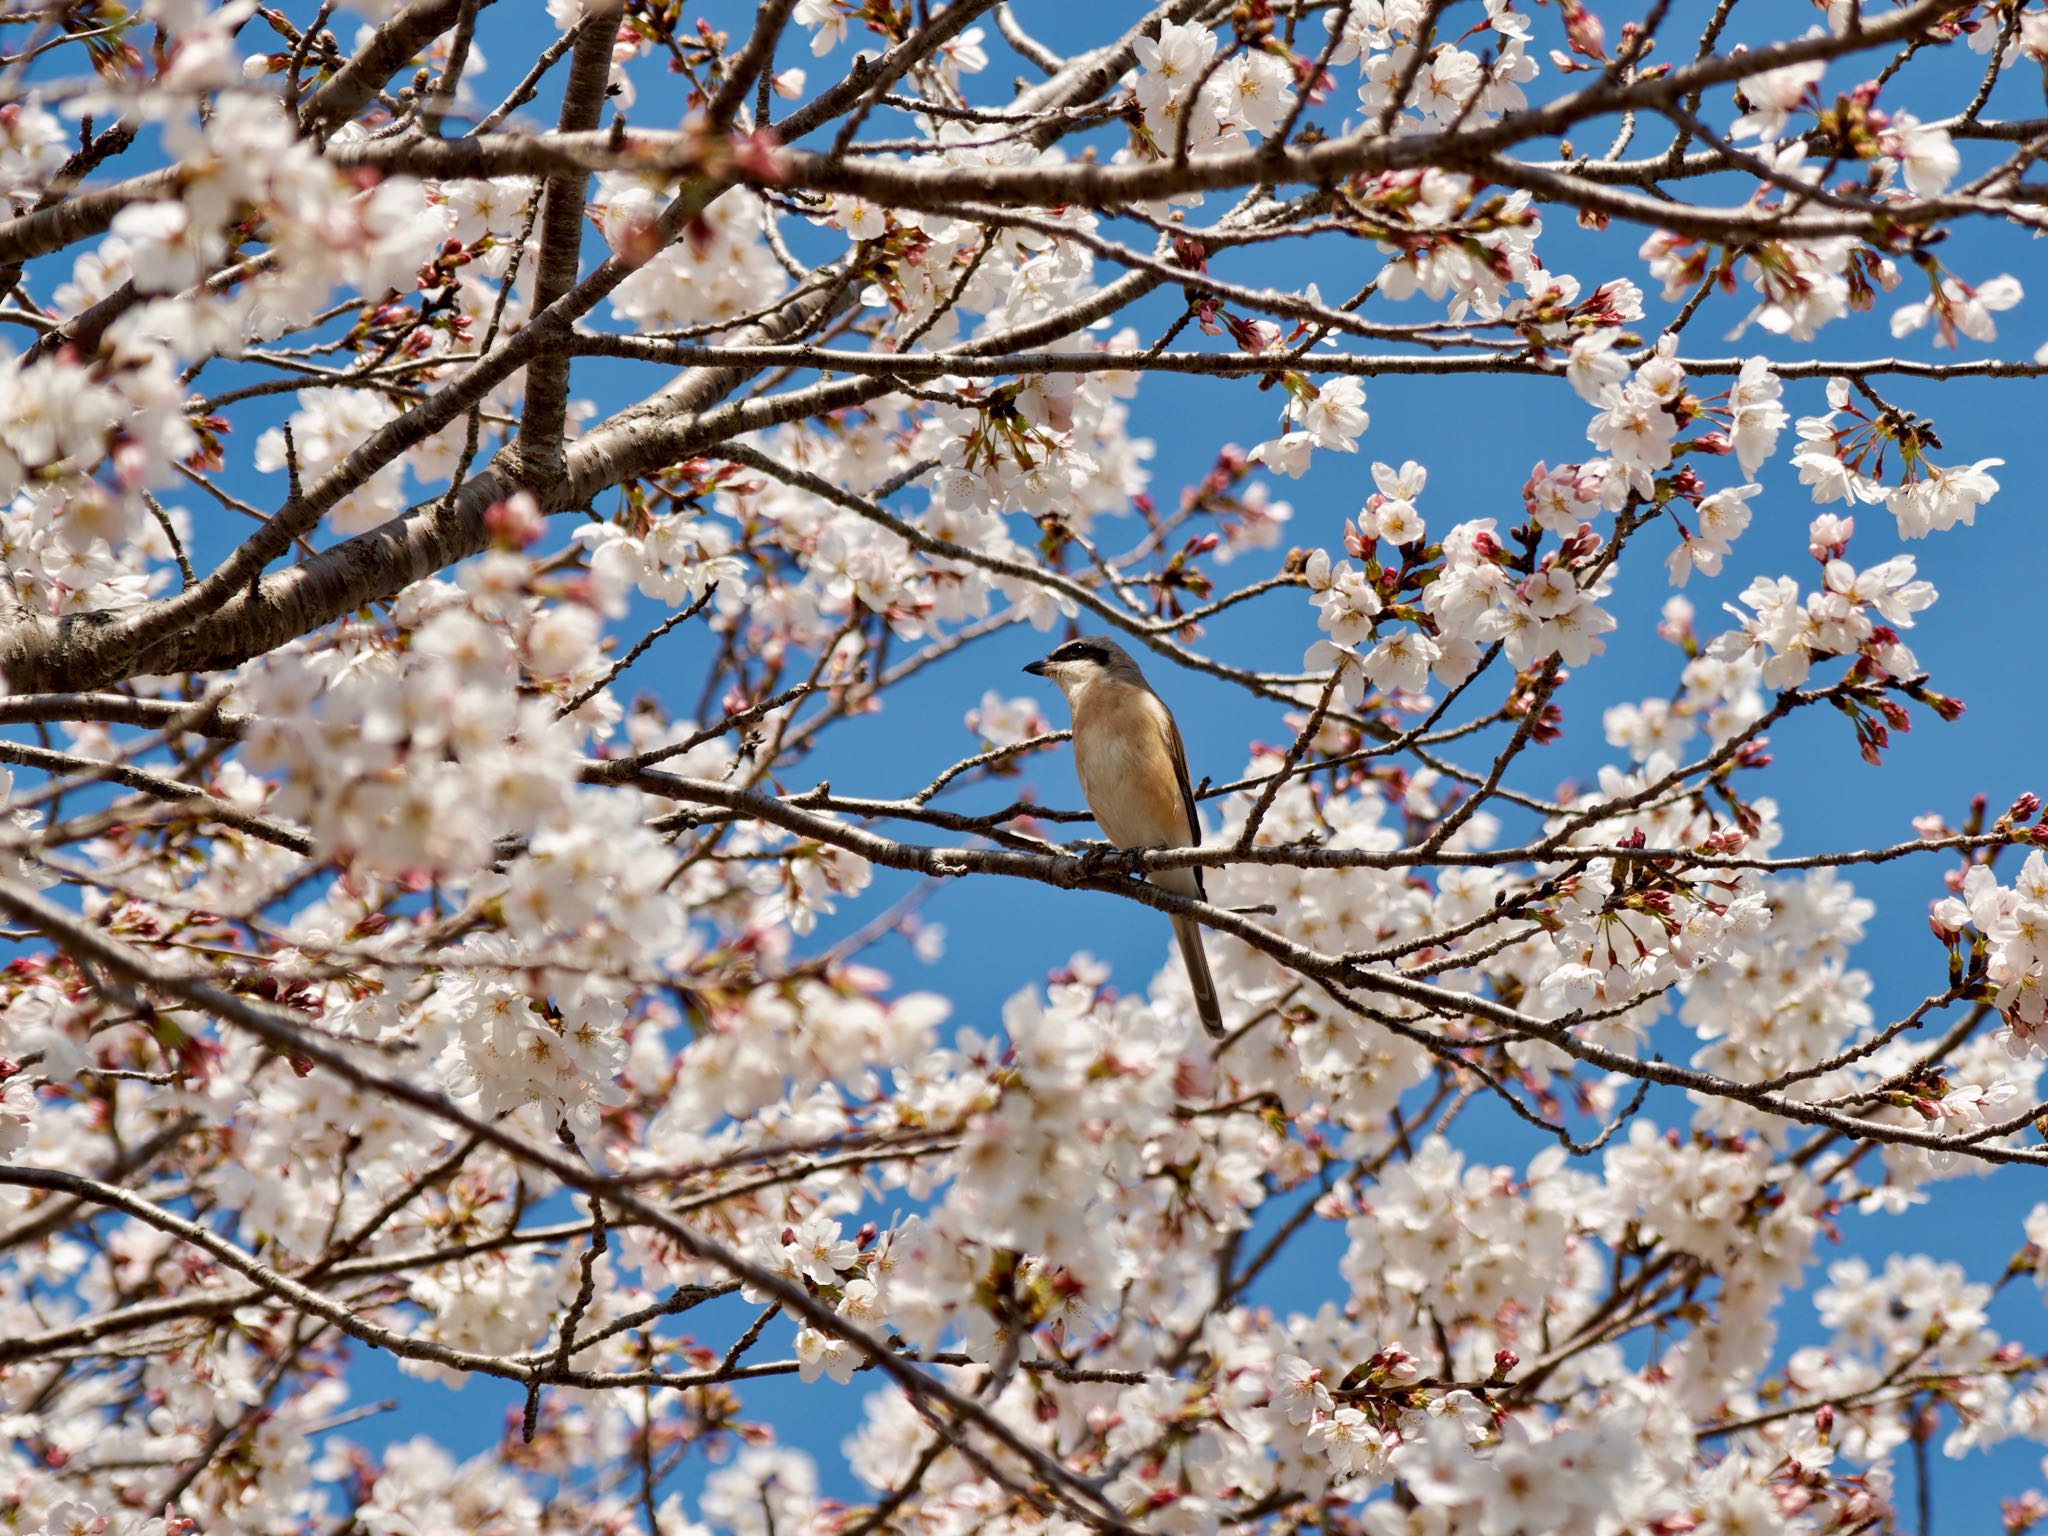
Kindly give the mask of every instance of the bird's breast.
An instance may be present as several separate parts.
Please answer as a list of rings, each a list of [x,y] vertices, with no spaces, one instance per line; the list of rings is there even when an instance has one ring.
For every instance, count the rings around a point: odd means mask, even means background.
[[[1163,724],[1152,712],[1162,707],[1132,689],[1135,699],[1089,699],[1076,711],[1074,755],[1084,799],[1108,840],[1121,848],[1181,846],[1189,840],[1188,821]]]

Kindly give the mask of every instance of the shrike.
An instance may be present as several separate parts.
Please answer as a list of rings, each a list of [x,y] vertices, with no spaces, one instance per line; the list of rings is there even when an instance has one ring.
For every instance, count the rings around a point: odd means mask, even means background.
[[[1066,642],[1023,671],[1055,681],[1068,702],[1073,720],[1074,761],[1085,800],[1107,839],[1121,850],[1199,846],[1201,835],[1183,744],[1171,713],[1124,650],[1108,638],[1082,637]],[[1202,1024],[1213,1037],[1224,1035],[1216,991],[1206,958],[1200,925],[1177,914],[1171,919]],[[1153,871],[1150,878],[1164,890],[1204,899],[1203,878],[1198,867]]]

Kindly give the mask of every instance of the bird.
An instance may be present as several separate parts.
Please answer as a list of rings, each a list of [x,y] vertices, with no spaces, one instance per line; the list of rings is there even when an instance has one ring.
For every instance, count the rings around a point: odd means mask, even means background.
[[[1106,637],[1084,636],[1070,639],[1022,670],[1056,683],[1067,701],[1072,717],[1075,768],[1087,806],[1110,843],[1123,850],[1201,845],[1202,837],[1182,739],[1171,712],[1126,651]],[[1224,1034],[1216,989],[1207,961],[1200,924],[1176,913],[1171,920],[1202,1025],[1213,1038]],[[1200,868],[1155,870],[1150,877],[1161,889],[1206,900]]]

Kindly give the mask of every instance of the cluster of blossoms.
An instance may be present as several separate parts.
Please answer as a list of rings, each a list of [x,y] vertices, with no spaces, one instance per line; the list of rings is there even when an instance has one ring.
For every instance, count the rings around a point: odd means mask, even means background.
[[[1145,1274],[1132,1260],[1152,1227],[1156,1254],[1172,1251],[1166,1234],[1188,1221],[1236,1223],[1251,1160],[1234,1170],[1226,1158],[1201,1157],[1201,1184],[1185,1190],[1163,1174],[1174,1142],[1191,1135],[1170,1121],[1178,1062],[1187,1041],[1184,1022],[1166,1023],[1137,1000],[1102,1006],[1084,973],[1042,1000],[1030,993],[1013,998],[1004,1008],[1005,1040],[963,1031],[954,1050],[938,1052],[906,1087],[950,1106],[966,1125],[947,1196],[901,1245],[891,1278],[892,1317],[906,1337],[928,1348],[957,1335],[973,1357],[993,1362],[1041,1328],[1075,1338],[1120,1295],[1146,1317],[1182,1299],[1169,1263]],[[1003,1088],[993,1103],[963,1103],[944,1084],[979,1067]],[[997,1299],[989,1306],[962,1306],[962,1300],[986,1287]]]
[[[424,264],[438,298],[432,323],[401,302],[376,320],[407,367],[424,373],[462,337],[482,333],[512,247],[490,248],[481,230],[451,231],[474,220],[466,192],[435,204],[421,184],[394,177],[358,190],[298,138],[273,102],[230,95],[195,129],[169,119],[165,136],[194,169],[176,201],[131,205],[56,294],[59,318],[76,318],[95,305],[132,293],[89,357],[66,351],[28,361],[0,348],[0,483],[25,486],[4,515],[15,588],[34,608],[55,615],[131,608],[160,591],[191,522],[183,508],[159,508],[150,492],[179,480],[180,470],[219,462],[211,423],[192,418],[179,368],[218,349],[232,353],[306,323],[337,288],[360,283],[366,293],[412,292]],[[306,391],[288,429],[266,431],[255,450],[257,469],[292,469],[309,485],[400,412],[388,396],[365,388]],[[345,494],[328,515],[338,532],[362,532],[401,510],[406,468],[425,482],[448,477],[462,451],[464,427],[457,422]],[[220,242],[258,209],[269,249],[238,287],[217,290],[196,280],[224,260]]]
[[[145,593],[133,581],[137,562],[168,558],[148,492],[178,480],[179,467],[204,455],[204,444],[189,416],[180,368],[217,350],[233,351],[309,321],[338,288],[359,286],[370,294],[413,290],[417,272],[447,240],[447,221],[414,181],[396,176],[359,189],[299,137],[272,97],[225,93],[201,122],[185,116],[175,91],[157,103],[166,148],[186,167],[175,199],[129,204],[115,219],[110,237],[84,256],[56,295],[59,318],[74,318],[123,289],[138,301],[122,306],[90,356],[66,351],[30,362],[0,351],[0,483],[36,486],[14,504],[22,595],[56,613],[129,606]],[[353,442],[395,413],[380,396],[351,395],[322,408],[330,439]],[[267,249],[238,286],[216,289],[199,281],[231,258],[234,231],[261,222]],[[365,527],[396,510],[396,474],[386,474],[345,502],[340,514]],[[336,459],[309,442],[308,476]],[[260,455],[281,468],[283,453],[267,448]]]
[[[1336,42],[1329,61],[1336,66],[1354,65],[1362,72],[1358,100],[1367,113],[1390,120],[1397,132],[1413,132],[1468,121],[1486,122],[1528,106],[1522,87],[1537,77],[1541,66],[1526,53],[1531,34],[1530,16],[1515,9],[1515,0],[1487,0],[1485,20],[1456,42],[1436,43],[1419,62],[1414,56],[1428,42],[1423,33],[1429,8],[1420,0],[1383,0],[1327,13],[1323,21]],[[1414,70],[1414,83],[1405,98],[1395,101],[1394,88]],[[1473,49],[1460,44],[1482,36],[1488,45]]]
[[[20,214],[34,203],[68,158],[68,133],[62,120],[44,107],[38,97],[32,94],[25,99],[10,102],[0,117],[0,195],[7,199],[10,212]]]
[[[1699,652],[1692,630],[1695,608],[1685,597],[1674,595],[1665,602],[1659,634],[1688,647],[1689,658],[1679,674],[1679,687],[1674,697],[1656,697],[1611,706],[1602,714],[1606,740],[1639,764],[1660,753],[1673,762],[1680,760],[1684,748],[1702,728],[1717,748],[1764,714],[1760,668],[1742,657],[1726,660]]]
[[[1882,504],[1894,515],[1901,538],[1918,539],[1935,532],[1973,524],[1977,510],[1997,492],[1999,484],[1987,471],[2004,463],[2002,458],[1986,458],[1968,466],[1942,467],[1924,457],[1925,426],[1882,407],[1874,418],[1853,401],[1849,382],[1835,378],[1827,384],[1827,414],[1799,419],[1795,427],[1802,444],[1792,460],[1817,503]],[[1886,447],[1894,447],[1900,462],[1899,483],[1887,487],[1883,479]]]
[[[1199,23],[1166,23],[1155,38],[1140,39],[1133,50],[1139,68],[1134,87],[1148,149],[1153,154],[1171,155],[1184,143],[1190,157],[1246,149],[1251,135],[1270,136],[1288,116],[1296,101],[1294,66],[1284,49],[1253,47],[1234,49],[1219,61],[1217,35]]]
[[[585,725],[561,716],[555,699],[537,691],[523,697],[498,683],[519,673],[574,689],[600,674],[600,614],[583,604],[544,601],[530,586],[528,561],[507,551],[471,566],[462,585],[428,582],[409,591],[402,614],[403,645],[394,647],[370,630],[272,655],[251,670],[236,691],[253,717],[243,755],[248,766],[279,781],[272,809],[304,820],[320,843],[385,876],[473,874],[492,863],[499,836],[526,837],[573,830],[574,779]],[[492,814],[478,816],[479,795]]]
[[[1751,198],[1760,210],[1785,206],[1784,187],[1821,187],[1823,176],[1840,161],[1840,151],[1824,165],[1808,160],[1814,146],[1795,128],[1794,119],[1819,115],[1850,154],[1871,164],[1874,192],[1883,201],[1939,199],[1960,175],[1962,158],[1947,128],[1903,110],[1883,111],[1876,106],[1877,86],[1860,86],[1830,113],[1822,106],[1819,84],[1827,65],[1811,60],[1762,72],[1744,81],[1741,94],[1749,109],[1731,126],[1733,140],[1760,139],[1753,153],[1769,170],[1772,182]],[[1893,258],[1844,235],[1773,240],[1744,255],[1740,266],[1760,298],[1746,321],[1797,340],[1810,339],[1820,327],[1873,304],[1876,292],[1897,289],[1902,277]],[[1994,313],[2015,307],[2023,295],[2020,283],[2007,274],[1972,283],[1945,271],[1932,256],[1918,253],[1927,276],[1928,298],[1895,309],[1890,321],[1893,336],[1905,336],[1934,321],[1938,345],[1955,346],[1959,334],[1982,342],[1996,339]],[[1716,270],[1707,244],[1691,236],[1658,230],[1640,250],[1669,300],[1706,281],[1726,280],[1726,264]],[[2038,53],[2042,24],[2039,12],[2023,18],[2007,62]],[[1972,32],[1972,47],[1981,46],[2000,29],[1994,25]]]
[[[1896,632],[1913,626],[1913,615],[1932,605],[1937,595],[1931,583],[1918,579],[1915,560],[1898,555],[1860,572],[1836,552],[1846,545],[1849,529],[1838,520],[1825,518],[1816,521],[1814,544],[1824,555],[1821,587],[1804,594],[1794,577],[1756,578],[1740,597],[1749,613],[1728,605],[1739,626],[1713,639],[1708,654],[1724,661],[1760,664],[1763,683],[1774,689],[1792,689],[1806,681],[1816,657],[1855,656],[1873,676],[1908,681],[1920,675],[1918,662]]]
[[[720,199],[704,212],[685,244],[659,246],[652,232],[664,201],[644,179],[609,173],[602,177],[593,203],[604,237],[615,253],[638,255],[651,245],[659,247],[609,293],[609,307],[643,336],[726,323],[760,312],[789,288],[788,277],[761,236],[761,211],[742,199]]]
[[[1680,536],[1667,564],[1673,583],[1682,585],[1695,569],[1714,576],[1751,519],[1747,503],[1761,490],[1755,482],[1710,493],[1689,468],[1675,464],[1679,435],[1689,423],[1710,424],[1694,448],[1735,454],[1747,474],[1767,460],[1788,417],[1779,402],[1782,386],[1762,359],[1748,360],[1725,395],[1708,402],[1691,393],[1669,335],[1634,369],[1615,350],[1622,332],[1607,327],[1582,333],[1572,344],[1565,373],[1582,396],[1599,406],[1587,437],[1608,456],[1554,467],[1539,462],[1524,488],[1529,526],[1505,536],[1494,518],[1463,521],[1425,547],[1425,523],[1413,504],[1428,480],[1421,465],[1373,466],[1379,490],[1345,534],[1346,551],[1366,561],[1362,570],[1313,550],[1303,571],[1327,638],[1311,648],[1303,664],[1312,671],[1339,670],[1356,705],[1368,684],[1388,694],[1421,692],[1430,674],[1449,687],[1470,676],[1486,647],[1498,641],[1517,671],[1551,656],[1578,667],[1600,651],[1616,620],[1599,602],[1611,590],[1616,552],[1594,530],[1593,519],[1643,503],[1663,509]],[[1931,589],[1910,584],[1912,564],[1892,562],[1862,580],[1844,567],[1841,607],[1851,633],[1845,643],[1801,642],[1803,651],[1851,655],[1876,632],[1860,612],[1866,602],[1896,625],[1932,597]],[[1718,694],[1742,693],[1736,679],[1722,678]],[[1556,548],[1538,551],[1545,533],[1559,539]],[[1738,661],[1739,652],[1716,651],[1718,660]],[[1398,619],[1415,624],[1380,634]],[[1678,509],[1690,504],[1690,525]]]
[[[1766,300],[1754,317],[1770,328],[1799,336],[1842,314],[1868,292],[1857,288],[1859,280],[1890,291],[1899,280],[1892,262],[1860,256],[1852,241],[1783,242],[1767,261],[1750,258],[1746,270]],[[1906,111],[1877,112],[1861,89],[1856,93],[1858,152],[1874,163],[1880,194],[1902,199],[1936,198],[1948,190],[1961,170],[1961,157],[1947,130]],[[1779,176],[1818,186],[1822,170],[1804,165],[1808,146],[1788,131],[1792,117],[1817,109],[1824,63],[1806,62],[1764,72],[1743,85],[1751,109],[1732,126],[1734,139],[1761,138],[1760,151]],[[1906,335],[1938,316],[1943,340],[1953,347],[1958,331],[1981,341],[1996,338],[1990,312],[2011,308],[2022,297],[2018,281],[2004,274],[1976,286],[1944,275],[1930,262],[1930,299],[1895,310],[1891,322],[1893,336]],[[1669,261],[1670,244],[1656,244],[1655,259]],[[2042,27],[2038,12],[2029,23],[2036,36]],[[1862,259],[1863,273],[1852,272],[1851,263]]]
[[[1973,863],[1962,876],[1955,894],[1934,903],[1929,919],[1951,948],[1970,939],[1987,945],[1986,977],[1996,990],[1995,1002],[2009,1022],[2014,1054],[2026,1059],[2044,1023],[2044,1003],[2048,1003],[2048,918],[2048,859],[2036,848],[2009,885],[2000,882],[1988,864]]]
[[[1518,671],[1554,653],[1575,666],[1599,651],[1615,620],[1597,604],[1609,588],[1599,540],[1588,524],[1578,524],[1562,547],[1520,574],[1493,518],[1457,523],[1438,544],[1421,549],[1423,523],[1413,504],[1427,476],[1412,462],[1397,472],[1382,464],[1374,468],[1383,490],[1368,502],[1346,534],[1346,548],[1366,561],[1362,570],[1315,550],[1303,570],[1327,638],[1310,647],[1303,664],[1312,671],[1335,670],[1354,704],[1361,704],[1367,683],[1387,693],[1420,694],[1431,675],[1454,687],[1474,672],[1485,648],[1498,640]],[[1394,548],[1387,564],[1377,554],[1382,540]],[[1381,629],[1405,619],[1409,627]],[[1420,601],[1405,599],[1417,587]]]
[[[1316,386],[1301,382],[1290,387],[1286,408],[1287,430],[1279,437],[1254,446],[1247,458],[1297,479],[1304,473],[1315,449],[1357,453],[1357,439],[1369,428],[1370,416],[1365,407],[1365,391],[1355,378],[1339,377]]]
[[[1125,514],[1149,478],[1142,466],[1150,445],[1129,440],[1127,401],[1136,381],[1113,374],[1035,376],[1001,389],[961,384],[958,405],[938,407],[926,415],[909,447],[940,460],[929,518],[932,531],[954,543],[979,548],[978,531],[1010,510],[1054,518],[1084,536],[1097,516]],[[1113,339],[1111,346],[1130,346],[1136,338],[1127,331]]]
[[[1388,259],[1376,279],[1376,291],[1397,302],[1420,294],[1445,304],[1447,317],[1454,323],[1472,318],[1540,324],[1543,312],[1564,308],[1577,300],[1582,286],[1572,274],[1545,270],[1534,247],[1543,227],[1531,197],[1518,191],[1494,203],[1476,179],[1435,167],[1383,174],[1362,193],[1366,201],[1398,210],[1399,237],[1377,242]],[[1445,231],[1484,211],[1485,232],[1475,237],[1453,237]]]

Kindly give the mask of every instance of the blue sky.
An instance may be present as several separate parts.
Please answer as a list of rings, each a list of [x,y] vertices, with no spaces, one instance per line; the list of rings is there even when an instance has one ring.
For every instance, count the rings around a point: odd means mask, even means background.
[[[1908,638],[1937,688],[1965,699],[1970,713],[1947,726],[1921,711],[1879,771],[1860,761],[1846,720],[1809,710],[1771,732],[1776,761],[1756,783],[1781,804],[1787,853],[1897,841],[1926,810],[1960,821],[1978,791],[1998,810],[2023,789],[2048,790],[2031,652],[2038,623],[2042,387],[2038,382],[1895,382],[1886,397],[1937,421],[1950,463],[2003,455],[2002,492],[1971,529],[1902,545],[1883,509],[1858,509],[1855,564],[1910,552],[1942,597]],[[1516,518],[1530,466],[1588,457],[1587,408],[1560,380],[1401,377],[1365,381],[1372,424],[1355,459],[1322,453],[1305,479],[1272,486],[1294,509],[1282,543],[1335,548],[1367,493],[1371,460],[1419,459],[1431,475],[1420,506],[1435,533],[1466,517]],[[1119,985],[1141,990],[1169,953],[1159,914],[1106,895],[956,881],[925,908],[949,932],[945,958],[925,967],[897,940],[873,951],[900,982],[951,996],[959,1023],[992,1029],[1002,1000],[1084,949],[1112,965]],[[1033,696],[1063,724],[1054,691],[1017,671],[1051,640],[1020,627],[926,670],[875,715],[840,725],[788,783],[800,789],[826,776],[844,794],[902,795],[976,747],[962,720],[987,688]],[[1625,563],[1607,654],[1576,674],[1563,694],[1565,740],[1526,755],[1516,782],[1541,794],[1620,758],[1599,733],[1604,706],[1670,692],[1679,656],[1652,633],[1668,589],[1658,564],[1667,547],[1653,531]],[[1928,1252],[1992,1281],[2020,1240],[2019,1219],[2045,1188],[2024,1169],[1934,1186],[1932,1202],[1897,1218],[1845,1220],[1842,1253]],[[1163,376],[1132,401],[1132,430],[1157,442],[1152,492],[1164,504],[1207,471],[1219,447],[1273,435],[1276,398],[1251,383]],[[1855,962],[1872,975],[1876,1013],[1885,1020],[1941,984],[1943,953],[1924,925],[1945,865],[1929,857],[1855,872],[1852,882],[1880,908]],[[400,1396],[399,1409],[346,1431],[363,1444],[425,1432],[462,1453],[494,1443],[519,1395],[484,1381],[451,1396],[365,1354],[353,1374],[357,1402]],[[1181,722],[1195,778],[1236,776],[1250,740],[1286,739],[1280,709],[1154,657],[1146,670]],[[1717,610],[1756,574],[1805,573],[1810,498],[1785,463],[1789,430],[1726,575],[1689,584],[1703,637],[1723,627]],[[1883,323],[1905,290],[1865,316],[1826,329],[1815,343],[1721,339],[1748,306],[1741,298],[1709,303],[1680,351],[1709,356],[1938,357],[1923,334],[1894,343]],[[741,1387],[749,1411],[819,1457],[827,1493],[860,1496],[837,1462],[867,1385],[846,1389],[766,1380]],[[1199,647],[1239,663],[1293,669],[1317,632],[1304,594],[1282,590],[1214,622]],[[2039,1448],[2021,1444],[1935,1473],[1942,1530],[1986,1528],[2000,1498],[2038,1481]],[[1379,264],[1370,251],[1326,240],[1307,250],[1256,247],[1215,270],[1241,280],[1288,288],[1313,275],[1327,294],[1362,282]],[[1574,272],[1587,288],[1626,275],[1651,290],[1646,337],[1666,315],[1635,252],[1641,231],[1584,232],[1551,221],[1540,246],[1550,267]],[[1342,1234],[1317,1223],[1254,1299],[1307,1310],[1337,1293]],[[1102,39],[1145,7],[1023,0],[1023,22],[1057,50]],[[1978,56],[1959,50],[1908,72],[1888,102],[1933,119],[1955,109],[1974,87]],[[630,679],[688,709],[708,648],[694,625],[664,640]],[[1967,278],[2040,271],[2037,250],[2012,231],[1971,230],[1942,253]],[[575,391],[609,411],[658,385],[659,370],[585,359]],[[1522,1164],[1542,1143],[1520,1124],[1482,1114],[1459,1133],[1469,1156]],[[495,101],[533,51],[509,45],[507,5],[485,12],[488,64],[478,94]],[[2048,334],[2048,316],[2034,299],[2000,318],[2001,341],[1961,355],[2027,356]],[[2040,1296],[2020,1284],[1997,1301],[1993,1322],[2010,1338],[2041,1339]],[[1056,805],[1080,803],[1064,752],[1035,760],[1027,781]],[[671,127],[681,108],[663,104],[670,77],[643,65],[635,123]],[[846,47],[817,61],[793,38],[777,62],[807,67],[813,91],[851,57]],[[1781,1312],[1782,1348],[1820,1337],[1807,1299],[1795,1295]],[[1022,71],[989,27],[980,97]],[[1130,316],[1148,340],[1180,311],[1179,295],[1153,295]],[[887,876],[821,940],[872,915],[903,888]],[[1793,417],[1824,411],[1820,383],[1790,383],[1785,402]],[[240,468],[229,489],[270,505],[282,484]],[[1992,101],[1991,117],[2026,111],[2028,82],[2012,78]],[[1681,0],[1668,27],[1675,40],[1696,35],[1707,5]],[[1007,801],[1017,784],[1007,780],[949,801],[962,808]],[[251,413],[228,449],[244,462],[266,417]],[[841,235],[795,231],[802,251],[830,253]],[[1252,580],[1272,567],[1257,558],[1224,567],[1222,578]],[[1434,317],[1421,298],[1379,316],[1410,321]],[[1683,1101],[1655,1096],[1649,1113],[1682,1124]],[[736,30],[753,9],[729,4],[707,12]],[[695,1313],[699,1336],[719,1339],[727,1319]],[[536,46],[548,27],[539,6],[523,0]],[[1554,13],[1538,10],[1539,54],[1553,41]],[[1751,8],[1777,22],[1806,9],[1778,3]],[[1827,83],[1846,86],[1870,71],[1837,67]],[[1599,5],[1614,36],[1627,8]],[[1709,98],[1710,112],[1727,113],[1726,91]],[[1965,174],[1983,155],[1966,145]]]

